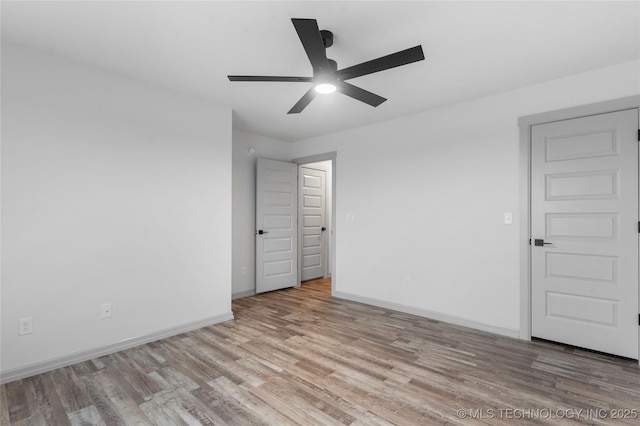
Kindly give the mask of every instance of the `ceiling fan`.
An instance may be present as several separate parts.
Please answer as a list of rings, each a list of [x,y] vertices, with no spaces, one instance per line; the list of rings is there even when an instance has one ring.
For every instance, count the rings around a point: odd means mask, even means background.
[[[333,34],[326,30],[319,31],[316,19],[304,19],[292,18],[292,22],[296,30],[312,66],[314,77],[265,76],[228,75],[229,81],[280,82],[309,82],[314,84],[291,109],[288,114],[300,113],[315,97],[317,93],[325,94],[337,91],[365,103],[376,107],[387,99],[346,82],[347,80],[426,59],[420,45],[385,56],[339,70],[335,61],[327,58],[325,49],[333,45]]]

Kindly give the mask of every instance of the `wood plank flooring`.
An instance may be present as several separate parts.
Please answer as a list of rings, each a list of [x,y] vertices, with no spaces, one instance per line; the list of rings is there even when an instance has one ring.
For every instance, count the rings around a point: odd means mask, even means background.
[[[423,425],[450,424],[640,424],[640,371],[637,362],[541,341],[525,342],[392,311],[330,297],[330,282],[319,279],[299,287],[233,301],[233,310],[237,319],[0,386],[0,418],[2,425]]]

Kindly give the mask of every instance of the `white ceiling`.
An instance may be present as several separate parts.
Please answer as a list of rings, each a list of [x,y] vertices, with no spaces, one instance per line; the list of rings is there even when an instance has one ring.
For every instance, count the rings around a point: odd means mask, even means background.
[[[210,1],[14,2],[2,1],[2,38],[41,49],[109,71],[215,101],[234,110],[234,126],[288,142],[397,117],[640,58],[640,1],[551,2],[419,1],[364,1],[280,2]],[[340,94],[318,96],[300,115],[285,114],[309,88],[309,83],[278,83],[228,82],[227,74],[311,76],[311,68],[290,18],[316,18],[320,27],[334,32],[334,45],[326,52],[342,68],[421,44],[427,60],[351,80],[349,82],[389,99],[376,109]]]

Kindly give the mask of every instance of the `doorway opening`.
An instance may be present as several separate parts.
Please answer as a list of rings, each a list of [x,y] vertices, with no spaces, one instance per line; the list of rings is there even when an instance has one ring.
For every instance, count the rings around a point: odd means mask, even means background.
[[[336,280],[335,271],[335,243],[336,239],[335,224],[336,153],[336,152],[328,153],[294,159],[299,168],[298,214],[298,277],[299,285],[303,282],[311,280],[325,280],[324,284],[329,284],[333,295]]]
[[[332,291],[335,287],[335,234],[334,230],[335,216],[335,152],[286,162],[261,158],[257,158],[256,181],[256,220],[255,294],[292,287],[299,287],[303,280],[331,277]]]
[[[330,256],[332,232],[331,209],[332,202],[331,177],[331,161],[325,161],[300,165],[298,169],[298,223],[299,273],[301,282],[322,278],[327,278],[331,276],[331,261]]]

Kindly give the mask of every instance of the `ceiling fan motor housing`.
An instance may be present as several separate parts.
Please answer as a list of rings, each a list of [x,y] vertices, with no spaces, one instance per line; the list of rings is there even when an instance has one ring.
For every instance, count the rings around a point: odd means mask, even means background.
[[[337,70],[337,65],[336,61],[327,58],[327,63],[328,65],[325,69],[324,67],[315,72],[314,73],[313,80],[315,84],[328,84],[335,85],[339,80],[336,74]]]
[[[337,63],[336,61],[331,59],[327,59],[328,63],[328,71],[333,74],[334,73],[337,71]]]

